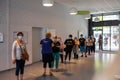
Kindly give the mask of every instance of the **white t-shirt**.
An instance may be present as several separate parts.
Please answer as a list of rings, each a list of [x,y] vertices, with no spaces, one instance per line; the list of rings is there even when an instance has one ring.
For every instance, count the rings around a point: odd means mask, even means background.
[[[20,60],[22,55],[22,53],[19,45],[16,39],[13,43],[12,48],[12,60],[16,60],[14,59],[19,60]],[[26,44],[24,43],[22,44],[20,44],[22,49],[26,49]]]

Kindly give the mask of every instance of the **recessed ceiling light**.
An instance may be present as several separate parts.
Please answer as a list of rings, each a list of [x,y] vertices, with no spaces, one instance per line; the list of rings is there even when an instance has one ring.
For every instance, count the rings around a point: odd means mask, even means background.
[[[49,7],[53,6],[54,2],[53,0],[42,0],[42,2],[43,6],[48,7]]]
[[[76,15],[77,13],[77,9],[75,8],[71,8],[70,11],[70,15]]]

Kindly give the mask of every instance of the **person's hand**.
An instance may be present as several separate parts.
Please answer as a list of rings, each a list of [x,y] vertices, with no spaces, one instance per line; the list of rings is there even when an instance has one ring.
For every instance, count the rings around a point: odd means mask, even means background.
[[[16,62],[16,60],[12,60],[12,63],[15,64]]]

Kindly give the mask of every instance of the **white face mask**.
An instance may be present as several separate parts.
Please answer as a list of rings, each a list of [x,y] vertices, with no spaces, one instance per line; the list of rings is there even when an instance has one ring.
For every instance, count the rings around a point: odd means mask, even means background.
[[[69,39],[72,39],[72,37],[69,37]]]
[[[23,36],[18,36],[18,39],[21,40],[23,39]]]

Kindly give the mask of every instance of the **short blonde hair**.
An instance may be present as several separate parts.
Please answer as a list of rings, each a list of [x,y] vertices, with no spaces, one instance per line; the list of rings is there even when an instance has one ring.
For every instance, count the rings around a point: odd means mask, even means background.
[[[51,33],[49,32],[46,33],[46,38],[50,38],[51,37]]]

